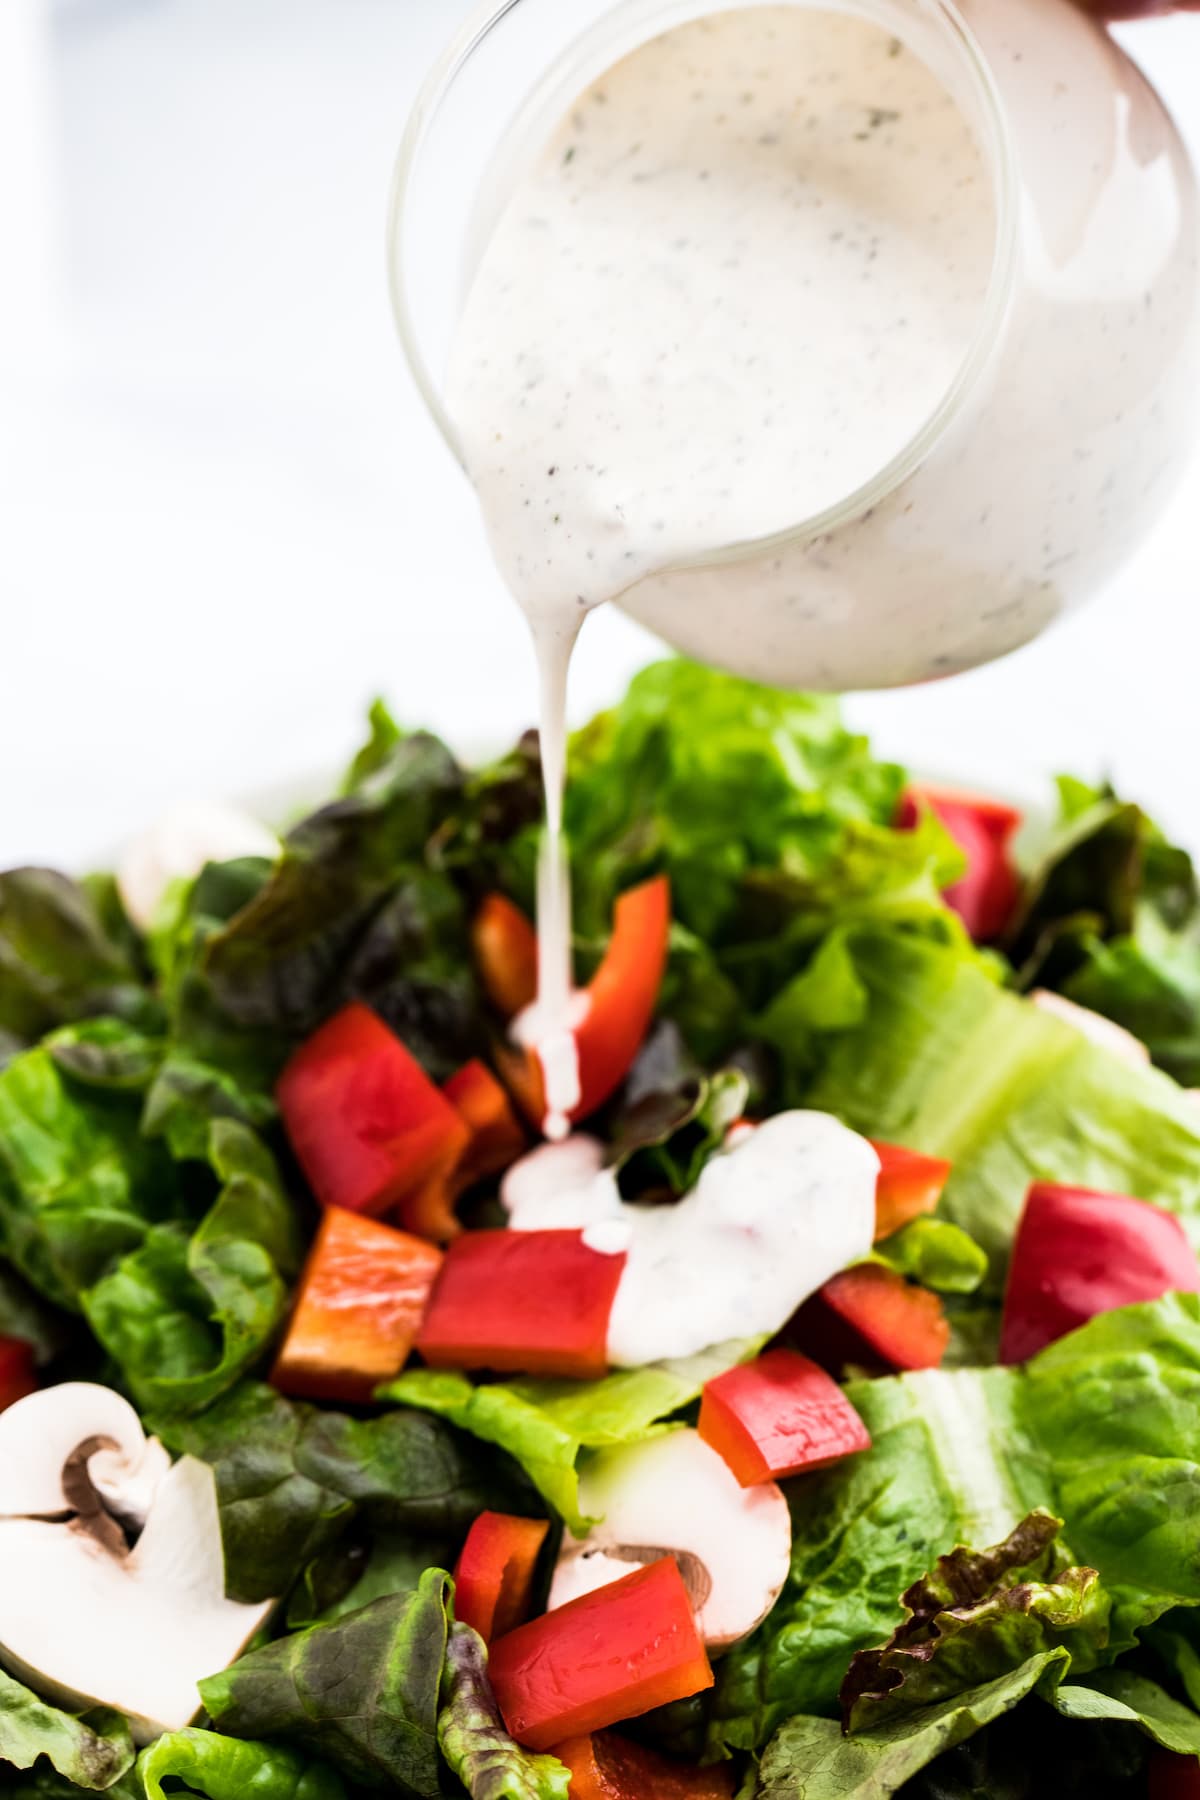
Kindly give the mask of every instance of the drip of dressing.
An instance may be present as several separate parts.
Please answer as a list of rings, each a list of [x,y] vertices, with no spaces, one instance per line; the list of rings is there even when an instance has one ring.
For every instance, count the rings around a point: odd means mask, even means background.
[[[545,827],[539,849],[537,877],[538,1000],[513,1022],[512,1036],[536,1052],[542,1068],[545,1104],[544,1135],[554,1143],[567,1138],[571,1111],[580,1103],[580,1076],[575,1034],[586,1008],[586,997],[575,991],[573,978],[570,871],[563,821],[566,769],[566,714],[569,665],[584,614],[580,610],[564,622],[542,611],[530,612],[530,625],[538,672],[539,698],[539,736],[545,804]]]
[[[670,30],[623,57],[580,94],[565,93],[561,120],[531,165],[519,166],[485,244],[454,340],[446,396],[501,570],[532,626],[539,669],[547,818],[539,879],[539,998],[516,1032],[541,1057],[550,1137],[562,1137],[579,1095],[571,974],[569,886],[562,826],[566,685],[570,657],[585,611],[661,571],[801,522],[854,491],[909,442],[948,391],[974,334],[990,270],[995,225],[986,168],[966,117],[928,68],[900,42],[869,21],[794,5],[762,5],[707,16]],[[871,661],[878,662],[880,632],[907,646],[913,623],[902,608],[872,623]],[[741,630],[766,636],[749,582]]]

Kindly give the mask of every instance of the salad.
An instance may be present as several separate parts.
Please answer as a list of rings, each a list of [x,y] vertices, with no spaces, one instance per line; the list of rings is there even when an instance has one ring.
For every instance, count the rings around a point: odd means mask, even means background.
[[[534,892],[542,791],[536,738],[478,769],[375,705],[369,736],[335,797],[275,839],[223,813],[135,846],[114,878],[20,868],[0,876],[0,1792],[31,1800],[79,1795],[336,1800],[367,1792],[496,1800],[731,1800],[1200,1794],[1200,1104],[1200,887],[1188,856],[1113,792],[1062,780],[1058,823],[1017,862],[1013,808],[916,784],[844,727],[834,700],[779,693],[674,660],[652,667],[572,740],[566,822],[574,855],[580,1097],[565,1144],[542,1143],[540,1070],[511,1025],[536,994]]]

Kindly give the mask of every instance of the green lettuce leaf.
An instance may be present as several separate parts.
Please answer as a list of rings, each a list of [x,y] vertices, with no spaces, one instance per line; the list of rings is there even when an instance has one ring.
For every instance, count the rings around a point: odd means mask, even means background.
[[[43,1756],[60,1776],[78,1787],[91,1790],[108,1790],[132,1768],[136,1754],[127,1720],[118,1712],[99,1706],[78,1714],[66,1712],[45,1701],[0,1669],[0,1775],[4,1764],[29,1771]]]
[[[181,1217],[185,1209],[173,1168],[161,1148],[143,1138],[139,1132],[140,1094],[120,1088],[80,1084],[58,1066],[54,1039],[13,1059],[0,1073],[0,1249],[34,1288],[59,1305],[77,1310],[82,1292],[99,1280],[116,1259],[138,1248],[152,1225]]]
[[[487,1650],[481,1638],[469,1627],[458,1622],[450,1627],[441,1691],[441,1708],[438,1719],[438,1740],[445,1760],[472,1800],[568,1800],[570,1773],[555,1757],[528,1752],[515,1743],[507,1732],[487,1676]]]
[[[947,1220],[920,1216],[874,1248],[874,1259],[938,1292],[963,1295],[974,1293],[985,1280],[988,1268],[987,1254],[966,1232]]]
[[[1151,1069],[1130,1066],[1055,1017],[996,987],[976,960],[928,940],[866,932],[854,941],[854,966],[870,999],[861,1024],[827,1037],[823,1068],[807,1092],[808,1104],[836,1114],[864,1133],[949,1158],[954,1166],[939,1211],[977,1240],[989,1257],[988,1289],[1001,1290],[1015,1225],[1031,1181],[1042,1180],[1138,1195],[1178,1214],[1195,1243],[1200,1246],[1200,1114],[1168,1078]]]
[[[709,1750],[717,1754],[760,1748],[790,1714],[832,1712],[852,1653],[886,1640],[901,1618],[897,1598],[950,1544],[996,1544],[1033,1509],[1054,1504],[1049,1483],[1019,1410],[1019,1378],[1009,1369],[925,1373],[851,1384],[846,1390],[872,1437],[871,1451],[787,1486],[794,1533],[790,1574],[776,1607],[757,1632],[721,1659],[709,1708]]]
[[[1072,1673],[1094,1667],[1107,1643],[1110,1603],[1095,1570],[1076,1567],[1057,1540],[1062,1523],[1041,1508],[1028,1515],[1001,1544],[981,1552],[961,1546],[939,1558],[932,1572],[914,1583],[901,1597],[907,1616],[882,1647],[855,1653],[840,1692],[844,1728],[852,1733],[1003,1677],[1043,1651],[1061,1646],[1069,1652]]]
[[[199,1410],[226,1391],[267,1348],[288,1304],[288,1282],[299,1266],[300,1246],[296,1222],[271,1155],[248,1128],[230,1119],[216,1118],[209,1127],[208,1160],[222,1186],[214,1203],[191,1237],[180,1226],[152,1226],[140,1248],[124,1257],[82,1296],[85,1313],[96,1337],[117,1363],[138,1406],[159,1416]]]
[[[286,1593],[302,1570],[344,1534],[357,1517],[373,1528],[459,1543],[480,1510],[537,1511],[531,1495],[505,1459],[484,1452],[437,1419],[408,1409],[365,1420],[287,1399],[265,1384],[245,1381],[199,1415],[151,1421],[172,1452],[194,1454],[214,1467],[226,1562],[227,1589],[232,1597],[250,1603]]]
[[[614,1447],[648,1438],[668,1428],[668,1417],[697,1399],[706,1381],[756,1353],[760,1340],[745,1340],[719,1345],[696,1356],[615,1372],[595,1381],[533,1380],[477,1385],[463,1374],[420,1369],[409,1371],[380,1390],[378,1397],[424,1409],[509,1452],[576,1535],[583,1536],[592,1524],[580,1511],[577,1464],[581,1451]]]
[[[1030,879],[1009,945],[1025,985],[1050,986],[1121,1024],[1147,1044],[1155,1061],[1185,1085],[1200,1085],[1200,885],[1190,856],[1169,842],[1140,808],[1121,802],[1110,788],[1093,789],[1067,779],[1060,780],[1060,821],[1040,863]]]
[[[213,1117],[228,1117],[255,1128],[268,1124],[276,1114],[271,1087],[289,1047],[285,1036],[271,1027],[253,1027],[229,1017],[221,1007],[206,974],[207,948],[261,893],[274,865],[261,857],[207,865],[193,882],[175,884],[164,903],[148,944],[169,1020],[165,1057],[147,1097],[143,1125],[148,1136],[164,1138],[175,1158],[204,1160],[210,1124]]]
[[[452,1566],[460,1543],[454,1536],[427,1536],[384,1528],[372,1529],[359,1516],[350,1530],[320,1554],[304,1569],[290,1599],[286,1618],[289,1631],[340,1618],[373,1600],[417,1588],[426,1569]]]
[[[466,908],[451,880],[426,863],[427,847],[461,800],[464,775],[444,745],[425,732],[397,737],[350,792],[292,828],[266,885],[205,944],[204,974],[217,1008],[232,1023],[297,1041],[349,998],[367,999],[439,1079],[444,1079],[482,1043],[482,1013],[469,954]]]
[[[847,1391],[873,1438],[871,1451],[788,1487],[794,1535],[790,1576],[774,1611],[754,1635],[722,1658],[707,1709],[710,1753],[758,1749],[791,1713],[829,1713],[852,1654],[884,1641],[900,1622],[895,1597],[952,1544],[996,1544],[1033,1510],[1042,1507],[1065,1521],[1064,1536],[1076,1565],[1095,1569],[1112,1604],[1106,1657],[1115,1658],[1134,1644],[1140,1631],[1173,1608],[1200,1605],[1200,1296],[1179,1295],[1101,1316],[1018,1369],[932,1371],[851,1384]]]
[[[235,1737],[282,1739],[328,1762],[359,1787],[394,1791],[417,1800],[433,1800],[440,1788],[437,1731],[439,1691],[446,1648],[451,1580],[443,1571],[428,1570],[417,1591],[380,1599],[334,1623],[318,1625],[248,1653],[229,1669],[200,1682],[202,1700],[217,1727]]]
[[[1053,1476],[1052,1508],[1066,1520],[1066,1536],[1075,1555],[1098,1570],[1114,1598],[1113,1643],[1117,1650],[1133,1642],[1137,1630],[1176,1604],[1196,1605],[1200,1597],[1200,1296],[1171,1294],[1161,1300],[1105,1314],[1041,1352],[1028,1366],[1020,1385],[1026,1429]]]
[[[23,868],[0,873],[0,1028],[13,1048],[34,1042],[54,1027],[99,1014],[112,1014],[152,1030],[159,1021],[158,1008],[131,950],[111,933],[92,895],[82,886],[51,869]]]
[[[572,739],[566,825],[588,877],[579,921],[582,935],[605,933],[615,892],[654,865],[671,874],[676,916],[691,930],[711,942],[734,911],[739,880],[748,870],[785,865],[806,872],[823,866],[839,843],[848,820],[887,825],[894,814],[904,780],[900,769],[873,761],[865,740],[846,731],[834,700],[764,688],[678,658],[651,666],[635,676],[618,708],[600,715]]]
[[[1064,1717],[1081,1722],[1110,1721],[1134,1725],[1155,1743],[1176,1754],[1200,1757],[1200,1715],[1191,1707],[1169,1696],[1159,1685],[1133,1670],[1118,1667],[1096,1670],[1082,1683],[1063,1684],[1052,1697],[1055,1708]]]
[[[40,1365],[50,1362],[63,1348],[69,1337],[73,1322],[44,1302],[10,1265],[0,1259],[0,1335],[22,1339],[33,1346],[36,1361]]]
[[[345,1800],[346,1786],[335,1770],[283,1745],[242,1740],[195,1728],[186,1728],[160,1737],[140,1754],[137,1769],[147,1800],[166,1800],[165,1781],[181,1784],[185,1790],[212,1800],[243,1800],[250,1794],[257,1800]]]
[[[783,1724],[767,1747],[743,1794],[745,1800],[885,1800],[938,1758],[1014,1708],[1045,1683],[1050,1686],[1060,1677],[1069,1657],[1064,1649],[1051,1649],[1029,1659],[1015,1670],[933,1705],[896,1717],[870,1730],[844,1736],[838,1723],[821,1717],[797,1716]]]

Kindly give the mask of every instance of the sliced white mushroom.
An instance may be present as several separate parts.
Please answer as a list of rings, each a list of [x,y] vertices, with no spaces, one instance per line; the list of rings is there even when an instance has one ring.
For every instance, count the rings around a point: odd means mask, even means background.
[[[1052,991],[1037,989],[1030,994],[1031,1002],[1041,1010],[1058,1018],[1095,1044],[1130,1064],[1145,1065],[1151,1061],[1149,1049],[1133,1034],[1113,1021]]]
[[[627,1575],[634,1566],[674,1555],[691,1596],[700,1631],[711,1650],[725,1649],[751,1632],[771,1610],[788,1574],[791,1546],[790,1514],[780,1487],[773,1481],[743,1489],[722,1458],[689,1427],[622,1449],[597,1453],[583,1467],[580,1489],[583,1511],[602,1520],[582,1543],[565,1539],[548,1597],[550,1610]]]
[[[194,878],[208,862],[256,856],[275,858],[279,853],[279,840],[262,823],[241,810],[216,801],[196,800],[177,804],[127,846],[120,859],[116,875],[119,894],[129,918],[144,931],[150,928],[167,888],[173,880]]]
[[[158,1440],[146,1438],[134,1407],[111,1389],[91,1383],[64,1383],[27,1396],[0,1413],[0,1516],[47,1516],[76,1511],[81,1478],[92,1487],[108,1509],[133,1526],[142,1525],[160,1481],[170,1466],[170,1457]]]
[[[188,1456],[171,1466],[161,1446],[145,1440],[133,1410],[107,1388],[67,1383],[19,1402],[0,1417],[0,1466],[8,1476],[18,1465],[31,1472],[27,1481],[15,1477],[3,1490],[6,1501],[33,1502],[25,1516],[10,1509],[0,1519],[0,1660],[43,1696],[75,1709],[104,1703],[128,1714],[139,1743],[187,1724],[199,1710],[198,1681],[233,1661],[270,1612],[273,1602],[248,1607],[228,1600],[224,1592],[224,1562],[214,1477],[210,1466]],[[148,1496],[141,1533],[131,1542],[140,1506]],[[90,1479],[98,1464],[107,1492],[102,1494]],[[48,1449],[62,1460],[54,1476]]]

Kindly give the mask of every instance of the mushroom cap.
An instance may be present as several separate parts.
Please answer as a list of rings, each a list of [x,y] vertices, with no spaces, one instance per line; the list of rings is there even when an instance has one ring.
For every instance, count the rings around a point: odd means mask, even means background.
[[[602,1519],[583,1543],[565,1540],[548,1598],[551,1609],[628,1574],[632,1566],[673,1554],[691,1594],[701,1632],[711,1650],[725,1649],[751,1632],[771,1610],[788,1575],[791,1547],[791,1515],[778,1484],[770,1482],[742,1489],[723,1459],[690,1428],[677,1429],[638,1444],[593,1455],[582,1468],[579,1491],[583,1510]]]
[[[94,1383],[70,1382],[44,1389],[19,1400],[0,1414],[0,1519],[47,1516],[75,1510],[75,1498],[64,1486],[64,1473],[81,1450],[90,1482],[110,1510],[137,1526],[145,1519],[159,1485],[171,1464],[167,1453],[157,1439],[147,1439],[135,1409],[113,1390]]]
[[[225,1599],[223,1556],[214,1477],[210,1466],[185,1456],[163,1475],[143,1531],[134,1548],[116,1553],[108,1542],[71,1522],[31,1518],[0,1518],[0,1644],[4,1662],[40,1693],[74,1709],[104,1703],[128,1714],[139,1743],[187,1725],[200,1708],[197,1681],[232,1662],[269,1613],[272,1603],[248,1607]]]

